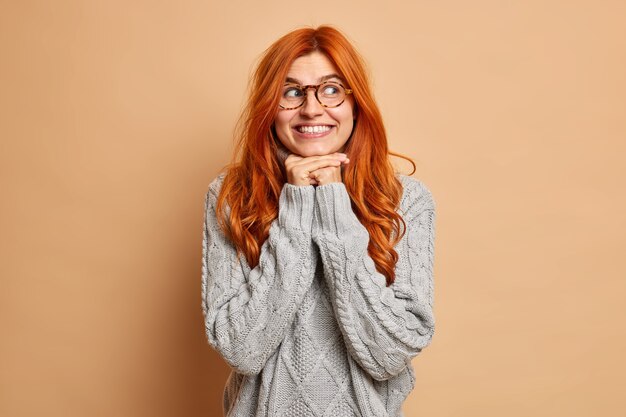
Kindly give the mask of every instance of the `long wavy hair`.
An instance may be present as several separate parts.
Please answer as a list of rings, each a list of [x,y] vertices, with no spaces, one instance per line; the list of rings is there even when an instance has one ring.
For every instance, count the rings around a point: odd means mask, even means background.
[[[343,34],[331,26],[323,25],[316,28],[303,28],[292,31],[279,39],[265,51],[252,76],[249,97],[235,129],[236,146],[231,163],[225,167],[226,173],[218,199],[216,209],[218,221],[225,235],[233,242],[239,256],[244,255],[251,269],[258,265],[261,247],[268,237],[271,223],[277,218],[279,197],[286,178],[277,155],[277,138],[272,125],[278,112],[281,90],[293,60],[316,51],[324,53],[334,64],[354,92],[356,118],[352,133],[343,151],[351,157],[350,163],[343,167],[343,181],[351,199],[353,211],[369,233],[368,253],[374,262],[378,272],[384,275],[388,286],[394,282],[398,254],[393,248],[406,232],[406,224],[397,211],[402,193],[402,185],[396,177],[389,155],[399,156],[409,161],[415,170],[415,163],[408,157],[389,151],[386,134],[381,115],[372,93],[364,60]],[[226,204],[231,211],[227,215]]]

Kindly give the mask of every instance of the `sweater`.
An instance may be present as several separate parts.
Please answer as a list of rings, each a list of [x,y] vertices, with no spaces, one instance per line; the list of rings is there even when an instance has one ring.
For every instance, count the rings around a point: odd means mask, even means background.
[[[399,257],[395,269],[395,282],[387,287],[385,276],[379,273],[367,251],[369,235],[354,213],[349,195],[343,183],[300,186],[284,183],[279,199],[278,216],[271,224],[268,237],[261,247],[259,264],[251,270],[244,256],[237,257],[236,250],[218,226],[215,207],[225,173],[221,173],[210,184],[206,193],[202,256],[202,306],[208,342],[232,368],[223,393],[223,412],[226,417],[276,416],[281,417],[403,417],[401,405],[415,385],[415,375],[410,360],[430,343],[434,332],[433,295],[433,268],[435,205],[431,192],[420,180],[396,173],[404,189],[398,211],[406,225],[406,232],[395,248]]]

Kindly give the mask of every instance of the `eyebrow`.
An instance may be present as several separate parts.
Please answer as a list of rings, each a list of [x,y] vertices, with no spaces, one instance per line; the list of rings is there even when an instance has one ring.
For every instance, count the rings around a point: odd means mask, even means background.
[[[333,73],[334,74],[329,74],[322,77],[318,80],[318,83],[321,83],[330,79],[336,78],[342,81],[342,82],[346,82],[344,78],[337,74]],[[294,83],[297,84],[302,85],[302,83],[298,80],[294,78],[290,77],[286,77],[286,82]]]

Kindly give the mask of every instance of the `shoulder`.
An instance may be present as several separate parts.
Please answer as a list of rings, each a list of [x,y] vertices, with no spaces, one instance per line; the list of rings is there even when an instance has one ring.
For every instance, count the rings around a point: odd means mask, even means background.
[[[205,192],[204,199],[204,207],[206,212],[214,212],[215,208],[224,179],[226,175],[226,171],[222,171],[214,178],[210,182]]]
[[[207,189],[206,194],[207,199],[211,195],[217,198],[218,196],[227,173],[227,171],[223,170],[214,178],[210,182]]]
[[[403,193],[400,204],[400,208],[404,214],[410,216],[411,214],[416,215],[426,210],[435,210],[436,208],[435,200],[431,191],[427,185],[422,181],[416,178],[402,174],[396,174],[396,176],[401,183],[403,188]]]

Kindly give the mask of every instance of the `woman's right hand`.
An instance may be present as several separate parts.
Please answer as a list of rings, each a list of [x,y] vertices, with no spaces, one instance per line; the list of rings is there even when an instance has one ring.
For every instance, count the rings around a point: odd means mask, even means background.
[[[288,183],[298,186],[311,185],[317,184],[316,180],[309,175],[313,172],[318,169],[332,166],[337,167],[348,162],[347,155],[342,153],[335,153],[327,155],[304,157],[294,154],[290,154],[286,159],[284,164],[286,169]]]

